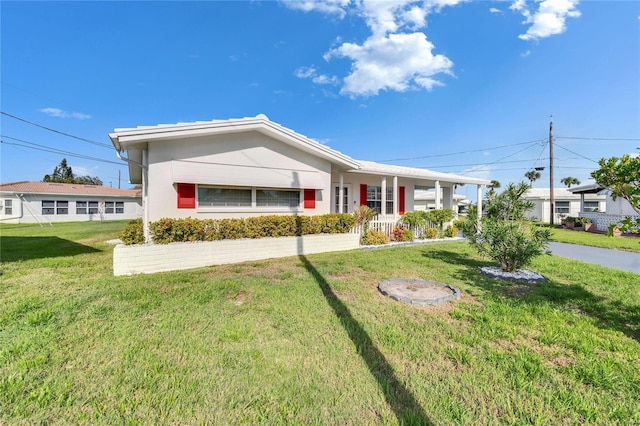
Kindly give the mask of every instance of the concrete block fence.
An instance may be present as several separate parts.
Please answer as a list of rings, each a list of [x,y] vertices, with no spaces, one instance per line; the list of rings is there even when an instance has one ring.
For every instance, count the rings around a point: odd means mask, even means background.
[[[359,242],[360,234],[323,234],[289,237],[254,239],[226,240],[207,242],[179,243],[173,243],[165,245],[134,245],[128,246],[121,244],[115,246],[113,258],[113,270],[115,276],[143,274],[191,269],[208,266],[234,263],[317,253],[350,250],[359,248]]]

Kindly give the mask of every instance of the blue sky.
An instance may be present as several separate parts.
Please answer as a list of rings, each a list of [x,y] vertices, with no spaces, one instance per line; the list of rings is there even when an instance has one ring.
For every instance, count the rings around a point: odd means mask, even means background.
[[[253,116],[263,112],[272,120],[357,159],[425,168],[508,182],[524,180],[524,173],[537,165],[546,167],[535,187],[548,187],[548,142],[550,114],[554,119],[556,187],[562,177],[572,176],[586,182],[598,159],[635,152],[640,143],[640,1],[474,1],[442,0],[382,2],[334,0],[282,2],[1,2],[1,154],[1,181],[40,180],[66,156],[76,174],[98,176],[108,185],[118,186],[118,170],[122,174],[121,187],[127,187],[127,167],[119,162],[107,136],[114,128]],[[83,139],[72,138],[19,120],[14,117]],[[42,149],[63,150],[86,158],[78,158]],[[475,198],[475,187],[460,190]]]

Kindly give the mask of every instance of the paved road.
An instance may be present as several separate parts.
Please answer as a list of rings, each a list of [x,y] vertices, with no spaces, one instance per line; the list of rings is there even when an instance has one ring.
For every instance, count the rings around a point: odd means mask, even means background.
[[[640,253],[635,253],[616,250],[598,248],[572,244],[553,242],[549,242],[549,248],[554,255],[578,260],[586,262],[615,268],[640,274]]]

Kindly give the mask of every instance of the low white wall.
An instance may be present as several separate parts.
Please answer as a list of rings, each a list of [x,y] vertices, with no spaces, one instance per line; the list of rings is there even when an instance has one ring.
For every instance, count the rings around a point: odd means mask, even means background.
[[[355,234],[324,234],[274,238],[230,240],[225,240],[208,242],[178,243],[163,245],[136,245],[128,246],[120,244],[114,248],[113,269],[115,276],[143,274],[189,269],[214,265],[227,264],[273,258],[326,252],[350,250],[358,248],[360,235]]]

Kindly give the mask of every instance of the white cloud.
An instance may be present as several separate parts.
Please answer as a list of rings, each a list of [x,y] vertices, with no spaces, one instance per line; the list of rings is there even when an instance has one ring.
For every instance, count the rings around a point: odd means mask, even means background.
[[[353,62],[351,73],[345,78],[341,93],[353,96],[359,95],[368,96],[378,94],[380,90],[393,90],[401,92],[411,89],[422,88],[430,91],[433,87],[443,84],[434,78],[435,74],[446,73],[451,74],[452,63],[445,55],[432,55],[433,44],[428,41],[424,33],[418,32],[406,34],[390,34],[386,36],[372,36],[361,45],[350,43],[345,43],[329,52],[331,56],[350,58]]]
[[[528,8],[525,0],[516,0],[511,4],[510,9],[520,13],[525,17],[524,24],[531,24],[526,33],[519,35],[519,38],[525,40],[536,40],[563,33],[566,29],[566,18],[578,18],[581,14],[577,7],[579,0],[549,0],[537,1],[538,9],[533,14]]]
[[[531,53],[531,50],[527,50],[527,51],[520,54],[520,56],[524,58],[528,57]]]
[[[352,0],[320,0],[322,1],[314,0],[282,0],[282,2],[292,9],[300,10],[306,12],[313,12],[313,11],[336,15],[341,19],[346,15],[346,9],[351,1]]]
[[[322,74],[318,74],[315,67],[301,67],[296,69],[294,73],[296,77],[303,79],[311,79],[314,83],[319,84],[339,84],[339,79],[335,76],[329,76]]]
[[[46,107],[48,108],[43,108],[38,111],[42,112],[52,117],[65,118],[72,118],[82,120],[88,119],[92,118],[91,115],[79,112],[70,112],[62,110],[58,108]]]
[[[426,17],[431,13],[437,12],[446,6],[452,6],[467,0],[397,0],[391,1],[369,0],[350,1],[344,0],[331,0],[327,1],[285,1],[286,6],[299,10],[308,11],[317,11],[343,17],[348,13],[363,18],[371,31],[371,35],[362,43],[336,41],[338,45],[325,53],[324,57],[326,61],[336,58],[345,58],[351,60],[351,71],[344,79],[340,93],[354,97],[376,95],[382,90],[402,91],[421,89],[430,90],[442,84],[436,77],[441,74],[452,74],[453,62],[445,56],[432,53],[435,47],[427,38],[426,33],[416,31],[427,26]],[[313,67],[301,67],[294,73],[300,78],[310,78],[317,84],[339,84],[340,78],[322,75]]]
[[[499,9],[494,7],[492,7],[489,9],[490,13],[498,14],[503,12]]]

